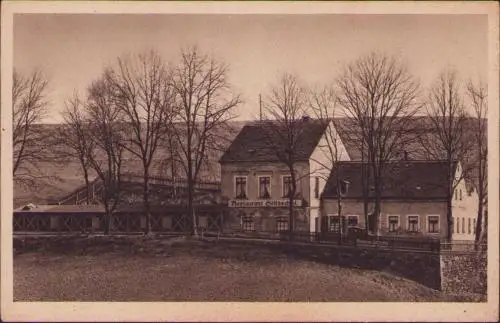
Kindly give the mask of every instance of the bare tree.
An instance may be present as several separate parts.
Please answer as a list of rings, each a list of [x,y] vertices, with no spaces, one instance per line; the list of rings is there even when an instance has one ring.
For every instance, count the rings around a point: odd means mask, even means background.
[[[79,163],[85,183],[86,191],[86,201],[87,205],[91,204],[91,199],[89,179],[89,173],[92,165],[90,159],[93,154],[94,148],[94,143],[89,138],[89,124],[85,109],[85,102],[81,100],[75,91],[72,98],[68,99],[65,106],[65,110],[61,113],[65,122],[61,126],[57,135],[59,143],[61,147],[60,155],[70,161],[77,160]]]
[[[40,162],[50,159],[50,153],[47,149],[44,133],[40,127],[40,124],[46,113],[46,107],[47,103],[46,98],[48,82],[40,70],[36,70],[26,77],[14,71],[13,76],[12,103],[13,101],[13,175],[16,182],[32,187],[36,179],[40,177]]]
[[[419,92],[419,84],[401,63],[393,58],[383,55],[373,53],[362,57],[347,65],[337,81],[339,104],[344,108],[344,112],[354,127],[359,129],[362,148],[363,164],[366,157],[366,167],[363,167],[363,187],[365,220],[369,218],[368,200],[373,200],[372,223],[372,231],[378,234],[382,190],[384,185],[384,175],[389,161],[399,157],[401,151],[408,142],[415,139],[411,136],[412,118],[418,111],[420,106],[417,100]]]
[[[120,119],[120,110],[115,104],[111,86],[105,77],[91,83],[88,91],[89,93],[86,108],[88,115],[88,121],[91,126],[89,133],[89,139],[96,148],[95,150],[87,151],[87,156],[93,168],[102,182],[102,200],[105,209],[104,224],[104,233],[109,235],[112,215],[118,206],[120,201],[122,189],[122,172],[124,145],[124,129],[127,125]]]
[[[475,242],[479,242],[482,236],[483,220],[484,211],[487,205],[487,157],[488,153],[487,140],[487,115],[488,111],[487,94],[487,88],[480,82],[477,86],[470,80],[467,85],[467,92],[473,108],[473,134],[474,160],[474,167],[477,172],[473,179],[476,185],[478,197],[478,212],[477,216]]]
[[[303,117],[307,115],[308,107],[307,96],[307,92],[305,88],[294,75],[285,72],[280,78],[277,84],[272,87],[268,96],[263,102],[264,118],[274,123],[264,129],[267,143],[274,153],[277,159],[287,167],[291,179],[288,191],[289,225],[290,238],[293,238],[293,234],[295,226],[294,207],[294,200],[297,194],[297,183],[300,176],[296,171],[296,168],[299,146],[304,137],[304,126]]]
[[[179,110],[173,126],[173,133],[179,149],[179,159],[182,163],[182,167],[187,181],[188,205],[188,213],[192,220],[192,235],[197,236],[198,219],[194,207],[195,186],[199,179],[200,171],[207,157],[207,150],[211,147],[217,145],[215,131],[227,126],[228,121],[233,118],[232,111],[240,102],[239,96],[231,93],[230,85],[227,78],[228,66],[218,61],[214,58],[200,53],[196,47],[181,51],[181,61],[174,72],[172,84],[174,89],[175,101]]]
[[[107,81],[111,87],[113,102],[123,116],[123,120],[128,130],[126,140],[128,144],[123,147],[141,161],[143,180],[143,200],[146,216],[146,224],[145,233],[149,234],[151,230],[150,191],[150,184],[151,168],[157,154],[158,148],[172,122],[175,113],[173,105],[173,92],[171,86],[169,71],[158,54],[152,51],[135,57],[118,58],[117,67],[108,69],[105,74]]]
[[[447,223],[448,227],[447,238],[451,241],[452,227],[452,200],[454,192],[457,186],[466,174],[465,165],[463,162],[467,157],[470,148],[470,143],[467,132],[467,121],[468,117],[465,108],[456,72],[451,70],[447,70],[441,74],[430,90],[427,111],[432,131],[428,132],[427,136],[422,136],[422,144],[429,158],[436,160],[442,160],[446,162],[448,171],[447,172],[446,194],[447,210]],[[462,161],[463,170],[458,178],[456,171],[457,163]]]

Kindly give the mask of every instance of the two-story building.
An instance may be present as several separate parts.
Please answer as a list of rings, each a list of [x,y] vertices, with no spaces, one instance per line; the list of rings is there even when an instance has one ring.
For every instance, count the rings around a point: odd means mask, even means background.
[[[219,160],[221,167],[221,190],[223,198],[228,198],[229,218],[225,218],[225,223],[234,229],[239,229],[245,231],[254,231],[277,232],[289,230],[289,197],[292,177],[288,168],[278,156],[276,147],[286,147],[286,143],[280,143],[279,136],[269,138],[270,130],[276,131],[279,126],[276,121],[256,121],[245,125],[230,146]],[[319,216],[320,196],[330,172],[331,159],[328,155],[327,142],[327,136],[332,134],[335,130],[332,122],[312,119],[306,117],[299,121],[301,129],[300,140],[297,140],[294,151],[294,169],[296,176],[296,192],[294,200],[295,231],[315,231],[316,218]],[[340,159],[348,159],[348,155],[343,146],[340,142],[338,148],[338,155]]]
[[[422,237],[445,238],[448,233],[447,208],[447,163],[442,161],[426,161],[403,160],[390,162],[387,166],[381,196],[381,208],[378,223],[378,233],[383,236]],[[373,217],[372,217],[374,189],[372,182],[368,181],[367,191],[363,195],[363,168],[368,164],[358,161],[339,162],[333,170],[322,195],[323,201],[321,231],[337,231],[339,226],[338,205],[338,197],[340,191],[341,217],[345,230],[350,226],[366,228],[366,220],[364,214],[364,195],[368,197],[368,217],[369,227],[373,229]],[[461,175],[462,170],[459,163],[454,165],[455,180],[454,184],[456,188],[452,203],[452,211],[453,217],[452,240],[474,240],[474,227],[477,215],[477,195],[466,189],[465,181]],[[337,188],[337,178],[348,187]]]

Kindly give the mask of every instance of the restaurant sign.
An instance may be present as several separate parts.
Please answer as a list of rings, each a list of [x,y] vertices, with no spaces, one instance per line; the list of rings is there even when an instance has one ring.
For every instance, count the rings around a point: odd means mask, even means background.
[[[270,200],[266,199],[262,199],[260,200],[229,200],[228,205],[230,207],[238,208],[253,207],[269,207],[267,208],[276,207],[289,207],[289,199]],[[302,200],[293,200],[293,206],[298,207],[302,207]]]

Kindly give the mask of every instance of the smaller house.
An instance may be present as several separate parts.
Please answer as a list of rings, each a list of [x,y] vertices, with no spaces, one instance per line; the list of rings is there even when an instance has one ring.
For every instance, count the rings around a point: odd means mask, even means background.
[[[426,161],[403,160],[390,162],[387,167],[381,194],[381,208],[378,223],[378,231],[381,236],[418,237],[430,237],[438,239],[446,238],[448,232],[447,209],[447,163],[442,161]],[[340,191],[341,215],[344,231],[351,226],[366,228],[366,222],[364,212],[363,174],[367,166],[367,162],[353,161],[345,161],[338,163],[331,173],[322,195],[323,204],[320,231],[338,231],[339,226],[338,207],[338,195]],[[452,240],[473,240],[477,211],[473,205],[477,205],[477,194],[475,202],[472,192],[466,193],[465,181],[460,176],[461,169],[460,164],[456,163],[453,170],[460,181],[455,184],[456,190],[452,203],[452,209],[453,219],[457,219],[453,226]],[[367,185],[368,209],[368,219],[369,227],[372,231],[376,222],[372,214],[373,210],[374,192],[373,180]],[[337,187],[337,178],[342,186]]]

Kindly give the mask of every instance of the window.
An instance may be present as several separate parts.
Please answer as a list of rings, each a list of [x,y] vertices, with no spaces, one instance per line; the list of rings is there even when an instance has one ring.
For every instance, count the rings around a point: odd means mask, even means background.
[[[408,216],[408,232],[418,232],[418,218],[420,218],[416,215],[414,216]]]
[[[349,182],[344,180],[341,180],[340,183],[340,194],[341,196],[345,196],[346,195],[348,190]]]
[[[394,216],[388,216],[388,228],[389,232],[396,232],[399,228],[399,216]]]
[[[460,200],[462,200],[462,190],[461,188],[459,192]]]
[[[235,188],[236,192],[235,193],[236,199],[243,199],[247,198],[247,177],[245,176],[237,176],[235,179]]]
[[[458,198],[458,192],[456,189],[454,193],[455,193],[455,200],[459,199]]]
[[[468,218],[468,234],[471,234],[472,233],[471,226],[471,218]]]
[[[476,234],[476,228],[477,222],[476,224],[476,219],[473,219],[473,233]]]
[[[465,233],[465,218],[462,218],[462,233]]]
[[[270,187],[271,177],[269,176],[260,176],[259,179],[259,198],[268,199],[271,197],[270,194]]]
[[[285,232],[289,230],[288,221],[286,218],[279,218],[278,220],[277,218],[276,226],[277,232]]]
[[[251,217],[243,217],[242,222],[242,231],[247,232],[251,232],[255,231],[255,223]]]
[[[458,216],[456,219],[456,228],[457,226],[456,231],[456,233],[459,234],[460,232],[460,219]]]
[[[315,177],[314,195],[315,198],[319,198],[319,177]]]
[[[431,233],[438,233],[439,231],[439,216],[435,215],[432,216],[428,216],[428,232]]]
[[[339,230],[340,228],[338,215],[331,215],[330,218],[329,226],[328,231],[333,232],[339,232]]]
[[[358,226],[358,216],[356,215],[348,215],[347,220],[348,227],[353,227]]]
[[[282,184],[283,197],[289,197],[290,193],[291,195],[292,177],[290,176],[283,176],[283,186]]]
[[[451,226],[451,232],[454,233],[455,233],[455,217],[452,217]]]

